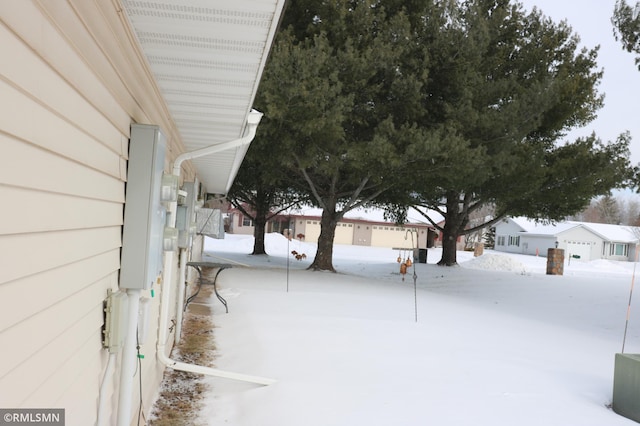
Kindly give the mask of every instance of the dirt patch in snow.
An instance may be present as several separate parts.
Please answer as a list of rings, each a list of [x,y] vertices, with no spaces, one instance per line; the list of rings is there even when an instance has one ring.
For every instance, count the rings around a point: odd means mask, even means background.
[[[200,424],[198,415],[200,411],[203,397],[208,388],[201,375],[179,371],[167,368],[161,384],[159,396],[154,405],[148,424],[154,426],[196,426]],[[182,337],[179,345],[172,350],[172,359],[188,363],[213,367],[215,348],[213,337],[214,326],[207,304],[214,287],[210,285],[203,285],[198,295],[189,305],[183,319]],[[202,271],[206,279],[212,271]]]

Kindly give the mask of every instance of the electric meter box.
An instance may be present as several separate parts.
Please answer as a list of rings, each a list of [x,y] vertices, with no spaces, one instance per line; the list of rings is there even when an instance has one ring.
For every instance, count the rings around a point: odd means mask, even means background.
[[[184,182],[183,186],[183,190],[186,194],[182,204],[177,206],[176,219],[176,227],[179,231],[178,243],[178,247],[183,248],[189,248],[192,243],[192,238],[195,233],[196,226],[195,223],[195,205],[197,197],[197,186],[196,182]]]
[[[157,126],[147,125],[132,125],[129,152],[121,259],[120,288],[149,289],[156,283],[162,271],[163,234],[166,218],[166,211],[161,199],[166,145],[166,139]]]

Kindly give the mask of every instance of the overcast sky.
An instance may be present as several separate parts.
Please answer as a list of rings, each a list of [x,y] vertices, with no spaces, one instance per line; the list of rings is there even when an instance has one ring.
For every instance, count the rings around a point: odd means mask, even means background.
[[[615,140],[618,135],[626,130],[630,131],[632,136],[631,159],[633,163],[640,163],[640,112],[638,108],[640,101],[640,73],[634,63],[634,55],[623,50],[620,43],[614,39],[611,21],[615,0],[519,0],[528,11],[535,6],[556,22],[566,20],[573,29],[580,37],[583,45],[590,48],[600,44],[598,59],[600,67],[604,69],[604,75],[598,91],[605,94],[604,106],[598,113],[598,117],[586,128],[572,133],[571,137],[585,136],[594,131],[604,141]],[[634,4],[636,0],[629,0],[629,3]]]

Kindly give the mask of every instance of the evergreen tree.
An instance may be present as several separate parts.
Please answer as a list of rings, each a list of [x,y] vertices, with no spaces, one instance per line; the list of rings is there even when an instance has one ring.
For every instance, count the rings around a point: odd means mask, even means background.
[[[404,181],[407,146],[417,142],[424,144],[422,134],[404,118],[417,112],[421,82],[412,74],[403,74],[403,62],[411,55],[410,23],[402,7],[386,7],[384,2],[367,0],[336,1],[294,0],[289,3],[262,80],[257,108],[264,112],[266,121],[278,132],[272,143],[285,147],[289,154],[281,163],[292,176],[305,183],[311,202],[323,209],[317,253],[310,269],[334,271],[332,263],[333,243],[337,222],[350,210],[369,203],[386,190]],[[402,122],[394,119],[398,111],[403,111]]]
[[[565,22],[556,24],[536,10],[526,15],[521,5],[505,0],[471,0],[462,2],[448,2],[447,23],[435,35],[428,25],[423,26],[425,43],[418,44],[416,56],[423,56],[429,79],[422,88],[423,112],[419,126],[446,143],[447,148],[437,152],[434,158],[418,156],[415,183],[404,200],[395,197],[394,205],[413,205],[422,211],[435,210],[445,217],[444,227],[432,222],[443,234],[443,253],[440,265],[456,265],[456,241],[458,237],[488,226],[508,214],[544,219],[560,219],[582,209],[593,196],[606,193],[629,178],[629,136],[624,134],[614,143],[604,144],[594,136],[571,142],[562,139],[568,130],[590,122],[603,102],[596,89],[602,75],[596,64],[597,48],[578,50],[578,38]],[[487,204],[495,204],[496,214],[489,222],[469,227],[470,214]]]
[[[282,158],[288,155],[287,151],[277,144],[273,144],[274,136],[274,130],[267,119],[263,118],[257,134],[249,149],[227,196],[232,205],[254,221],[254,245],[252,254],[257,255],[266,254],[265,245],[265,232],[268,221],[283,211],[300,203],[304,200],[304,193],[295,190],[295,182],[290,181],[289,176],[281,166]]]
[[[496,231],[495,227],[489,227],[487,231],[484,235],[483,237],[485,245],[488,248],[493,248],[495,247],[495,243]]]
[[[640,2],[632,6],[624,0],[617,0],[614,9],[614,13],[612,18],[612,22],[614,27],[614,35],[617,41],[621,41],[623,48],[629,52],[640,55],[640,6]],[[640,56],[635,59],[637,65],[640,70]]]

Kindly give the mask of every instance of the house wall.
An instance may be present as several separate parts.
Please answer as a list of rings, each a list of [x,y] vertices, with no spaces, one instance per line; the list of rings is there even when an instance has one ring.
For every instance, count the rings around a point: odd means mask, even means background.
[[[416,245],[415,240],[412,244],[412,235],[407,233],[407,228],[387,224],[351,220],[339,222],[336,227],[334,240],[335,244],[383,247],[404,247],[409,248]],[[303,234],[305,242],[317,243],[321,230],[320,217],[298,217],[291,220],[293,235]],[[233,228],[230,233],[253,235],[255,226],[242,226],[242,213],[232,213]],[[427,229],[419,229],[419,247],[427,248]]]
[[[372,228],[372,246],[381,247],[412,248],[416,248],[416,234],[408,231],[408,230],[413,228],[407,228],[390,225],[374,225]],[[418,232],[419,246],[422,248],[426,248],[427,240],[427,229],[420,229]]]
[[[496,230],[494,251],[499,251],[515,253],[523,253],[523,248],[521,243],[516,245],[511,242],[509,237],[513,237],[522,236],[522,229],[519,226],[509,219],[504,219],[495,224],[495,228]],[[522,237],[520,239],[522,243]]]
[[[98,394],[108,357],[102,346],[103,304],[108,289],[117,290],[126,181],[129,131],[131,123],[159,124],[169,142],[165,169],[182,149],[169,117],[121,15],[113,2],[88,2],[84,0],[22,1],[0,3],[0,36],[4,59],[0,68],[0,151],[5,164],[0,170],[0,195],[4,199],[3,219],[0,223],[0,257],[4,266],[0,271],[0,344],[3,361],[0,366],[0,407],[65,408],[67,426],[96,424]],[[147,416],[165,368],[156,361],[159,295],[163,288],[157,285],[152,303],[149,338],[140,350],[145,356],[136,375],[142,374],[142,400]],[[116,419],[119,356],[112,376],[107,378],[108,425]],[[139,407],[138,386],[134,386],[133,412]],[[182,177],[192,180],[193,170],[187,167]]]
[[[304,227],[304,232],[305,237],[304,241],[308,242],[317,243],[320,233],[320,219],[302,219]],[[300,221],[298,218],[296,227]],[[297,227],[295,233],[299,233]]]
[[[294,237],[300,234],[304,235],[304,237],[301,241],[306,241],[306,221],[302,219],[298,218],[296,219],[292,219],[291,224],[293,228]]]
[[[353,244],[355,245],[370,246],[372,241],[372,226],[369,224],[362,223],[354,224]]]
[[[565,257],[569,258],[571,256],[581,252],[586,244],[589,248],[587,251],[589,254],[587,259],[583,254],[580,259],[585,261],[603,258],[603,239],[582,226],[578,226],[558,234],[558,248],[565,249]]]
[[[530,235],[524,234],[521,235],[520,244],[522,250],[521,252],[522,254],[542,256],[542,257],[546,257],[549,249],[555,248],[555,243],[556,239],[555,236],[539,235]]]
[[[235,234],[248,235],[254,235],[255,227],[251,221],[251,225],[243,225],[244,215],[238,212],[230,214],[230,222],[232,226],[230,231]]]

